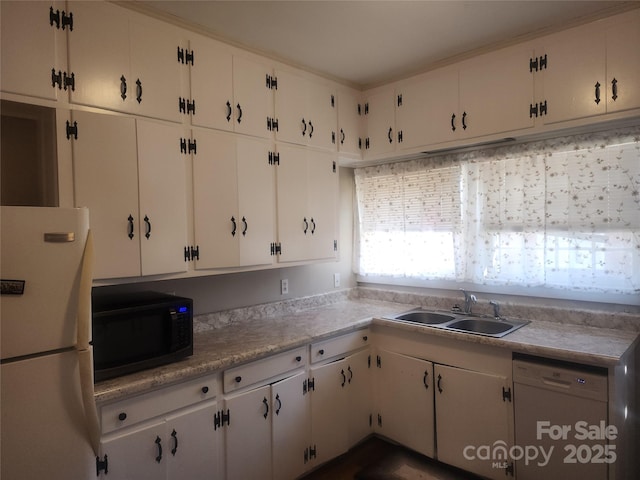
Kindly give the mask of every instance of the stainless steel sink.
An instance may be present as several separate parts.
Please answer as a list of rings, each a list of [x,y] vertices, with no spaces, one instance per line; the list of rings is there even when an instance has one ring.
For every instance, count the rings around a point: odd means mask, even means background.
[[[507,320],[500,318],[477,317],[456,313],[446,313],[433,311],[422,309],[416,309],[411,311],[396,315],[388,318],[394,320],[398,320],[413,323],[417,323],[436,328],[465,333],[495,337],[502,337],[529,323],[528,321],[514,320]]]
[[[416,323],[421,323],[431,325],[440,324],[448,322],[456,319],[456,316],[423,310],[416,310],[399,315],[393,318],[396,319]]]

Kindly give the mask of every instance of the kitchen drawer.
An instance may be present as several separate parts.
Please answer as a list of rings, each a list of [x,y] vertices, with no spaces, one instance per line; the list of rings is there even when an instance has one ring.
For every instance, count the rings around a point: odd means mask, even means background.
[[[213,399],[216,395],[218,388],[218,374],[206,376],[137,396],[125,399],[111,404],[107,404],[101,407],[101,417],[102,433],[104,434],[145,421],[194,404],[206,400]]]
[[[371,342],[371,334],[369,328],[359,330],[320,342],[311,345],[311,362],[313,363],[338,356],[368,346]]]
[[[301,347],[290,351],[268,357],[267,358],[229,369],[224,372],[224,392],[229,393],[260,382],[264,382],[277,376],[304,366],[307,364],[307,360],[306,347]]]

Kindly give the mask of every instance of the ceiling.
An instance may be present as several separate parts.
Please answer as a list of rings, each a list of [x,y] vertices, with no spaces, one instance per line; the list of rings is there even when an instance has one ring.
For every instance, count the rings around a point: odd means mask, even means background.
[[[410,75],[457,56],[544,32],[613,12],[640,2],[596,1],[549,1],[533,0],[483,1],[370,0],[348,1],[274,1],[136,0],[143,9],[153,9],[170,15],[233,43],[363,89]]]

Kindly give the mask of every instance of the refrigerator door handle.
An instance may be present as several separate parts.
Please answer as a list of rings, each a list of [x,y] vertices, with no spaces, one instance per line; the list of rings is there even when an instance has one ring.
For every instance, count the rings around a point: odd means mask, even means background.
[[[93,260],[94,254],[92,233],[89,229],[87,237],[82,263],[79,290],[79,297],[77,327],[77,341],[76,348],[78,352],[80,383],[86,423],[89,435],[89,441],[96,457],[99,455],[100,438],[101,434],[94,394],[93,359],[93,352],[90,344],[91,338],[91,318],[92,314],[91,303],[91,292],[93,277]]]

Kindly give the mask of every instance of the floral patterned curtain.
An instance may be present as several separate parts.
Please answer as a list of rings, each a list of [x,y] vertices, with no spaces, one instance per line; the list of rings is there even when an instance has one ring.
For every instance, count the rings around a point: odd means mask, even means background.
[[[355,169],[358,218],[355,269],[361,276],[452,280],[487,285],[541,286],[562,289],[627,294],[640,293],[640,126],[613,131],[568,137],[525,144]]]

